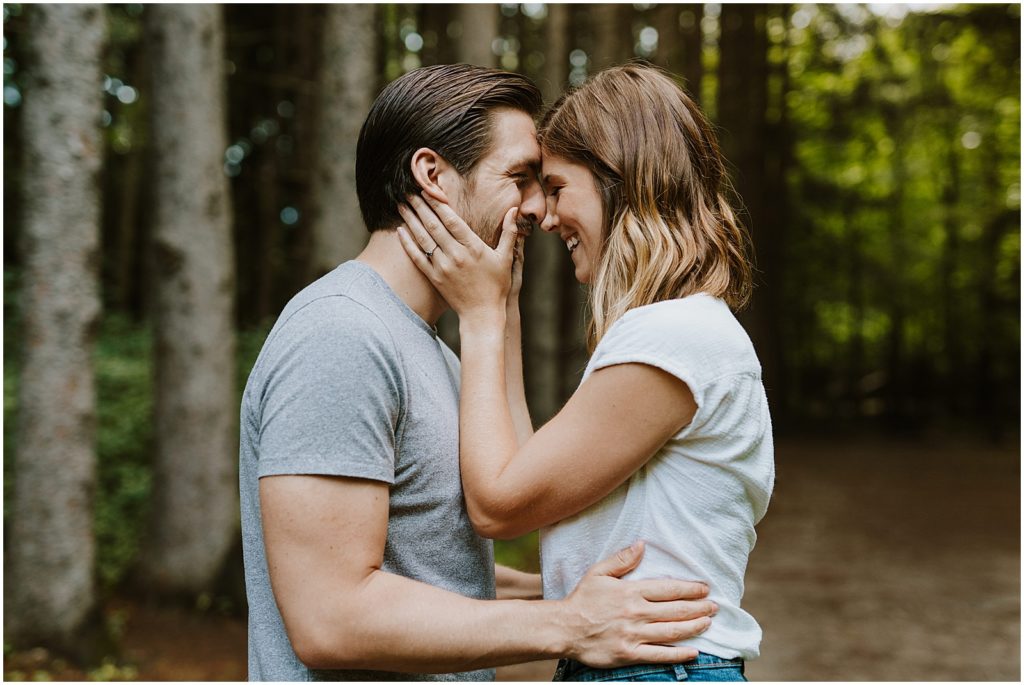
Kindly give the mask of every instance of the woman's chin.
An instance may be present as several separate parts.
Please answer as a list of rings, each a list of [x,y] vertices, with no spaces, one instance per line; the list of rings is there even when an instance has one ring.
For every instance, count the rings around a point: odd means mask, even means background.
[[[574,251],[570,253],[570,258],[574,265],[574,276],[579,283],[585,285],[589,283],[590,279],[590,271],[589,266],[586,261],[579,258],[575,249]]]

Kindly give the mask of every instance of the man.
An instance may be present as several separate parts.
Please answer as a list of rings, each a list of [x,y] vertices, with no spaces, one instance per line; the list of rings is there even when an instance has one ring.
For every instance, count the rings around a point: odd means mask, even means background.
[[[357,191],[370,242],[361,254],[300,292],[283,310],[251,372],[242,403],[240,484],[249,616],[249,675],[252,680],[367,679],[485,680],[494,676],[487,667],[566,655],[595,665],[687,660],[696,650],[659,646],[701,633],[714,609],[702,584],[670,580],[629,582],[616,579],[635,567],[643,552],[636,546],[596,566],[571,597],[559,602],[495,600],[493,548],[474,531],[465,511],[458,466],[458,361],[432,327],[447,306],[405,254],[393,229],[401,223],[398,207],[410,193],[424,191],[453,206],[494,245],[506,210],[518,205],[520,217],[538,224],[544,217],[545,201],[536,178],[541,156],[532,119],[540,108],[539,91],[522,76],[464,65],[448,65],[415,70],[387,86],[374,104],[361,131],[357,153]],[[522,595],[539,594],[538,583],[506,570]]]

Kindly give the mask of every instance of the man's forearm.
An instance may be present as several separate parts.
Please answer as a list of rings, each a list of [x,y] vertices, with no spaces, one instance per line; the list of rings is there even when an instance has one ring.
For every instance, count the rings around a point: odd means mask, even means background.
[[[289,625],[289,635],[299,657],[308,667],[320,669],[363,669],[434,673],[465,671],[560,656],[569,652],[572,640],[570,615],[563,602],[533,602],[518,600],[474,600],[396,575],[377,570],[372,572],[359,584],[339,590],[336,595],[316,604],[312,614],[303,615],[296,626]]]

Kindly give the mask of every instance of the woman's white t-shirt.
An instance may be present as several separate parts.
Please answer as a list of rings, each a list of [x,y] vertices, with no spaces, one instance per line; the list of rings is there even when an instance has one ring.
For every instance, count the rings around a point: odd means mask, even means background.
[[[698,407],[693,420],[662,447],[644,466],[604,499],[573,516],[540,531],[544,598],[559,599],[570,593],[591,565],[642,538],[646,543],[646,553],[639,567],[626,577],[632,579],[671,578],[707,581],[711,597],[720,607],[708,632],[680,643],[723,658],[756,658],[762,633],[754,618],[741,608],[747,559],[756,539],[754,527],[766,510],[775,480],[771,420],[761,378],[761,367],[749,338],[722,299],[700,294],[632,309],[610,328],[598,345],[582,379],[601,368],[624,363],[641,363],[659,368],[686,382]]]

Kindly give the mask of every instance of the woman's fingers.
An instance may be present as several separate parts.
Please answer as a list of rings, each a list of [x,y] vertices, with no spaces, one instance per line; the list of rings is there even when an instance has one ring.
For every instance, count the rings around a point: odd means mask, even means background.
[[[505,213],[502,223],[502,230],[496,250],[510,265],[514,256],[516,244],[518,236],[518,231],[515,220],[518,212],[517,207],[512,207]]]
[[[410,195],[407,199],[410,207],[415,213],[417,218],[437,244],[450,256],[454,256],[465,241],[456,238],[445,223],[439,217],[435,210],[416,195]],[[449,208],[450,215],[458,217]],[[458,223],[462,223],[460,218]]]
[[[400,241],[408,256],[424,275],[433,280],[433,272],[434,266],[428,257],[418,241],[414,239],[407,227],[399,226],[397,230]]]
[[[421,196],[432,212],[455,239],[464,245],[468,246],[478,243],[482,244],[483,242],[472,228],[467,225],[463,220],[448,204],[440,202],[425,192],[421,192]]]
[[[407,229],[411,236],[425,254],[432,256],[441,250],[440,246],[433,236],[426,229],[415,212],[405,205],[399,205],[398,210],[405,223]]]

